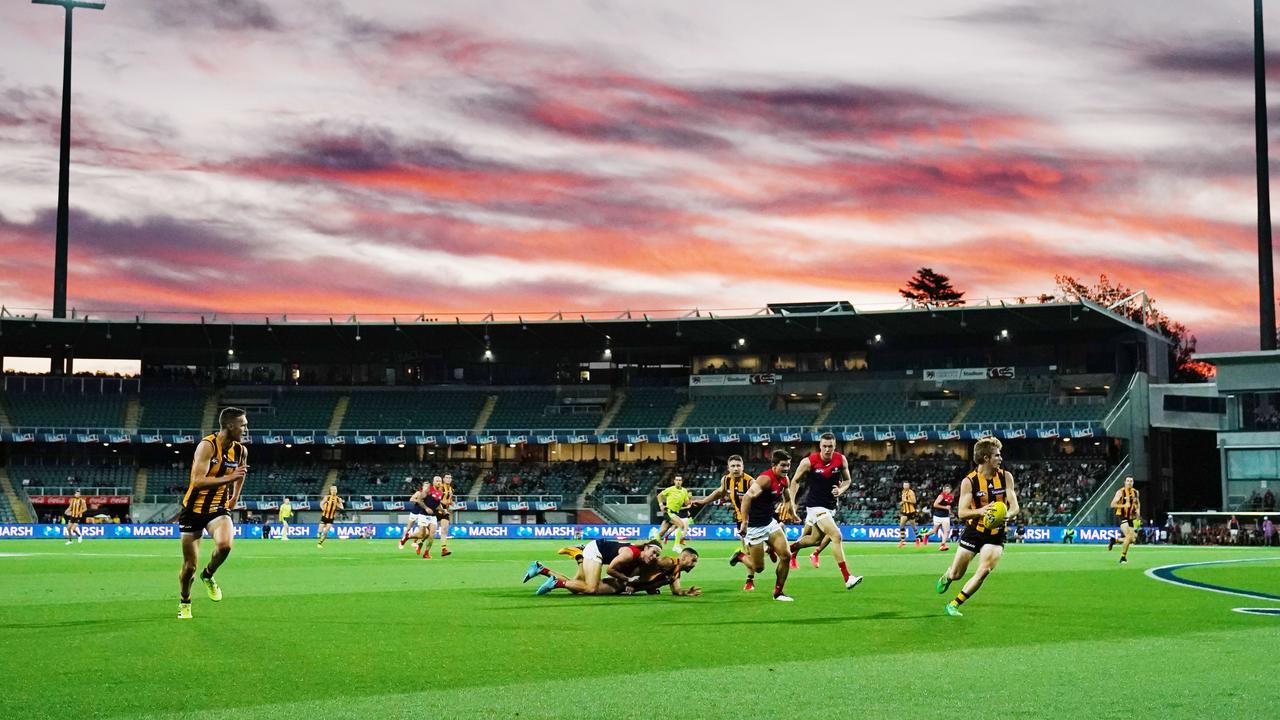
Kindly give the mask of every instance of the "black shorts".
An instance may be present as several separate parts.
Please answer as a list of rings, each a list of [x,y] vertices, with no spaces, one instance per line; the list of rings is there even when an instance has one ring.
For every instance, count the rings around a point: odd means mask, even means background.
[[[83,517],[70,516],[66,520],[67,524],[79,524],[83,523]]]
[[[1119,523],[1119,527],[1122,529],[1127,526],[1131,529],[1133,529],[1133,523],[1132,519],[1120,519]]]
[[[444,522],[451,521],[451,511],[438,510],[436,513],[436,517],[438,522]]]
[[[224,508],[212,513],[200,513],[184,508],[181,512],[178,519],[180,532],[184,534],[190,533],[198,536],[202,534],[210,522],[220,517],[230,517],[230,512]]]
[[[1006,530],[1002,529],[995,535],[979,532],[971,526],[966,525],[961,534],[959,543],[961,548],[977,553],[986,545],[994,545],[1003,546],[1006,539]]]
[[[334,524],[336,520],[336,516],[334,517],[326,517],[322,516],[320,519],[320,524]]]

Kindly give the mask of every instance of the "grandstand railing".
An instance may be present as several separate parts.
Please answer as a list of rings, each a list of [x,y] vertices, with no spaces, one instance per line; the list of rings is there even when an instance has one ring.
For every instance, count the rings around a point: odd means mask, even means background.
[[[1103,525],[1110,524],[1110,499],[1125,477],[1132,473],[1132,464],[1130,456],[1126,455],[1111,471],[1103,481],[1099,483],[1095,491],[1081,506],[1068,523],[1069,526],[1086,525]]]
[[[628,495],[616,494],[606,494],[597,496],[597,502],[607,504],[645,504],[650,502],[652,496],[648,494],[632,494]]]
[[[71,486],[24,486],[24,491],[30,496],[69,496],[78,491],[84,496],[119,496],[124,495],[131,496],[133,491],[132,487],[93,487],[73,485]]]

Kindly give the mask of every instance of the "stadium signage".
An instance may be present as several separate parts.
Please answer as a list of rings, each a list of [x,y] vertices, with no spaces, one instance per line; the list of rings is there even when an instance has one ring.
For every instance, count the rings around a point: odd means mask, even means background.
[[[758,373],[754,374],[697,375],[689,375],[689,383],[690,387],[765,385],[774,385],[781,381],[781,375],[773,373]]]
[[[781,433],[779,438],[781,442],[799,442],[801,439],[801,433],[795,432],[791,432],[787,433]]]
[[[35,536],[36,525],[11,525],[0,525],[0,538],[30,538]]]
[[[536,443],[540,445],[547,445],[556,443],[557,439],[555,435],[536,435]]]
[[[131,443],[132,437],[126,434],[110,434],[108,437],[110,442],[115,443]]]
[[[673,433],[660,433],[658,436],[658,442],[663,443],[673,443],[677,442],[677,435]]]
[[[77,442],[86,443],[94,443],[99,442],[99,436],[96,434],[78,434],[76,437]]]
[[[737,433],[718,434],[719,441],[723,443],[735,443],[740,441],[740,435]]]
[[[158,434],[141,435],[141,442],[147,444],[158,444],[163,442],[164,440],[163,436]]]
[[[923,380],[928,381],[942,382],[951,381],[972,381],[992,379],[1011,379],[1015,377],[1015,368],[1011,366],[1001,367],[969,368],[932,368],[923,370]]]
[[[368,436],[356,435],[355,440],[356,444],[365,445],[371,444],[375,444],[377,440],[377,436]]]
[[[452,436],[446,436],[446,443],[450,445],[461,445],[466,444],[467,440],[465,435],[454,435]]]
[[[323,441],[325,445],[346,445],[346,439],[344,436],[336,435],[325,435]]]
[[[108,504],[127,504],[131,502],[131,496],[125,495],[97,495],[82,497],[88,505],[93,506]],[[33,505],[69,505],[72,495],[34,495],[29,497]]]
[[[772,437],[770,433],[751,433],[749,436],[751,442],[755,443],[771,441]]]
[[[1094,436],[1094,429],[1090,426],[1085,428],[1072,428],[1070,433],[1073,438],[1089,438]]]
[[[644,434],[639,434],[635,435],[630,435],[626,436],[626,442],[631,444],[635,444],[644,443],[649,441],[649,436]]]
[[[47,433],[42,435],[42,439],[46,442],[53,443],[59,443],[66,442],[66,435],[57,433]]]
[[[1055,426],[1054,428],[1040,428],[1036,429],[1036,436],[1040,439],[1047,439],[1060,437],[1058,430]]]

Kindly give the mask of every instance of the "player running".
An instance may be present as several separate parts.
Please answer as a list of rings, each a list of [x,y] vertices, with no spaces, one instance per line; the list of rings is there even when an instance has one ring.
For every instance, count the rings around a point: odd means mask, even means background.
[[[652,573],[661,554],[661,545],[655,542],[634,545],[612,540],[593,540],[583,548],[578,573],[573,579],[554,572],[537,560],[531,563],[524,576],[523,583],[540,574],[548,577],[534,594],[544,595],[558,588],[567,589],[576,594],[596,595],[603,594],[614,594],[614,590],[602,591],[601,574],[602,568],[614,580],[624,585],[638,581],[645,574]]]
[[[947,542],[951,532],[951,510],[954,504],[954,499],[951,483],[945,483],[931,505],[932,525],[929,531],[922,535],[923,543],[927,547],[930,535],[935,532],[939,532],[940,545],[939,550],[944,552],[948,550]]]
[[[332,484],[328,495],[321,500],[321,516],[318,531],[318,548],[322,548],[330,530],[336,520],[337,513],[344,508],[345,504],[343,499],[337,495],[337,486]]]
[[[740,527],[743,517],[741,511],[741,498],[747,491],[753,480],[752,476],[744,472],[744,462],[742,456],[734,454],[727,459],[726,474],[722,476],[720,486],[709,495],[693,502],[692,507],[699,508],[717,501],[727,502],[732,509],[735,525]],[[748,591],[754,590],[754,572],[749,571],[743,590]],[[740,535],[741,549],[746,551],[745,535]]]
[[[419,528],[429,523],[434,528],[436,521],[435,513],[427,505],[424,499],[432,495],[432,490],[436,480],[442,480],[438,475],[430,482],[424,481],[418,490],[410,496],[408,503],[409,520],[405,527],[398,547],[402,550],[413,533],[415,539],[414,546],[416,551],[420,550],[421,542]]]
[[[1140,510],[1139,491],[1134,488],[1134,478],[1130,476],[1125,478],[1123,487],[1117,490],[1110,504],[1114,510],[1123,537],[1120,564],[1128,564],[1127,555],[1130,545],[1136,541],[1136,526],[1139,522]],[[1111,551],[1118,539],[1113,536],[1108,543],[1108,551]]]
[[[675,543],[672,549],[678,553],[683,550],[683,540],[689,531],[692,520],[692,516],[689,505],[692,497],[688,489],[683,486],[683,476],[675,475],[670,486],[657,494],[657,502],[664,519],[658,533],[658,543],[665,544],[668,532],[675,531]]]
[[[190,473],[189,486],[182,499],[179,521],[183,558],[179,579],[181,592],[178,613],[178,619],[192,619],[190,590],[199,556],[199,545],[203,532],[207,529],[215,544],[215,550],[200,576],[210,599],[216,602],[222,600],[223,594],[213,575],[231,552],[234,526],[230,513],[239,497],[248,468],[246,447],[241,443],[248,426],[245,410],[228,406],[219,415],[220,431],[203,438],[196,448]]]
[[[972,455],[978,467],[961,482],[957,518],[965,523],[957,552],[950,567],[936,583],[936,592],[944,594],[953,582],[963,577],[971,560],[976,554],[979,558],[979,568],[953,600],[944,609],[949,616],[962,616],[959,607],[979,590],[986,578],[995,568],[1002,557],[1008,519],[1018,515],[1019,504],[1012,474],[1001,469],[1002,459],[1002,444],[998,439],[989,437],[976,441]],[[988,512],[997,500],[1007,505],[1006,517],[992,525]]]
[[[448,532],[452,517],[452,509],[455,499],[452,474],[446,472],[441,478],[442,482],[439,486],[440,494],[440,507],[437,512],[437,516],[439,528],[439,536],[441,540],[441,557],[446,557],[452,554],[448,547],[449,536]]]
[[[748,551],[736,553],[730,561],[730,566],[743,563],[751,575],[764,570],[763,548],[767,544],[776,558],[776,582],[773,595],[775,600],[790,602],[794,600],[783,592],[789,569],[790,553],[783,526],[775,516],[775,512],[786,511],[789,504],[786,493],[792,456],[784,450],[774,450],[771,456],[772,466],[754,479],[742,499],[742,520],[738,530],[745,538]]]
[[[789,502],[794,508],[801,483],[804,483],[806,513],[804,533],[798,541],[790,545],[791,567],[795,568],[795,559],[799,550],[817,545],[826,539],[834,548],[833,552],[847,589],[851,589],[861,582],[863,577],[849,574],[840,530],[834,519],[834,511],[838,498],[851,486],[852,480],[845,455],[835,451],[836,442],[834,434],[828,432],[819,437],[819,450],[801,460],[790,481]],[[810,559],[816,567],[817,551]]]
[[[83,531],[81,527],[87,508],[87,502],[82,496],[81,491],[76,490],[69,503],[68,508],[63,512],[67,519],[67,538],[66,545],[73,544],[73,537],[77,538],[74,542],[83,543]]]
[[[911,489],[909,481],[903,481],[899,502],[900,510],[900,539],[897,547],[902,548],[905,544],[907,524],[911,527],[911,532],[915,539],[915,544],[918,548],[920,541],[920,536],[915,522],[916,504],[916,493]]]

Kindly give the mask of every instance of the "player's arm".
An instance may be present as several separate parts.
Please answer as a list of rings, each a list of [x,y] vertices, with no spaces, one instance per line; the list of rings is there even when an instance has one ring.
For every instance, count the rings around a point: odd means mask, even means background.
[[[745,533],[748,526],[749,512],[752,503],[763,491],[763,487],[769,482],[767,478],[761,476],[754,479],[747,491],[742,498],[740,511],[742,519],[740,525],[740,532]]]
[[[678,576],[672,578],[670,585],[673,595],[680,596],[695,597],[701,595],[701,589],[697,586],[691,586],[687,588],[682,587]]]
[[[957,509],[957,516],[960,520],[964,520],[981,517],[984,513],[986,508],[985,506],[980,508],[970,507],[973,503],[972,485],[970,479],[966,478],[961,483],[959,502]]]
[[[638,576],[634,576],[628,575],[624,569],[628,563],[639,560],[639,556],[635,551],[630,548],[623,548],[613,560],[606,568],[607,575],[619,581],[625,587],[629,584],[638,580]],[[624,558],[624,551],[626,555]]]
[[[435,513],[425,503],[421,492],[420,491],[411,496],[411,501],[417,504],[424,511],[419,514],[427,515],[431,515]]]
[[[233,484],[230,500],[227,507],[235,508],[238,502],[245,480],[245,475],[241,475],[240,479]],[[240,467],[245,468],[247,473],[248,464],[247,460],[248,456],[248,449],[242,447],[240,458]]]
[[[213,446],[206,442],[201,442],[196,449],[190,474],[190,481],[196,489],[201,489],[223,485],[243,480],[248,465],[241,465],[233,472],[220,477],[207,474],[211,462],[213,458]]]
[[[1115,509],[1121,507],[1121,501],[1122,497],[1123,489],[1118,489],[1114,495],[1110,505],[1111,508]]]
[[[722,478],[720,486],[710,494],[700,499],[693,500],[691,504],[700,507],[712,503],[725,496],[727,483],[729,482],[727,476]]]
[[[851,487],[853,480],[847,464],[842,466],[842,480],[838,487],[834,488],[832,493],[834,497],[840,497]]]
[[[1011,472],[1005,470],[1006,490],[1006,494],[1008,509],[1006,517],[1014,517],[1019,513],[1020,507],[1015,486],[1014,478]]]
[[[941,502],[942,498],[942,494],[940,492],[935,498],[932,504],[932,508],[939,510],[945,510],[948,508],[943,504]]]

